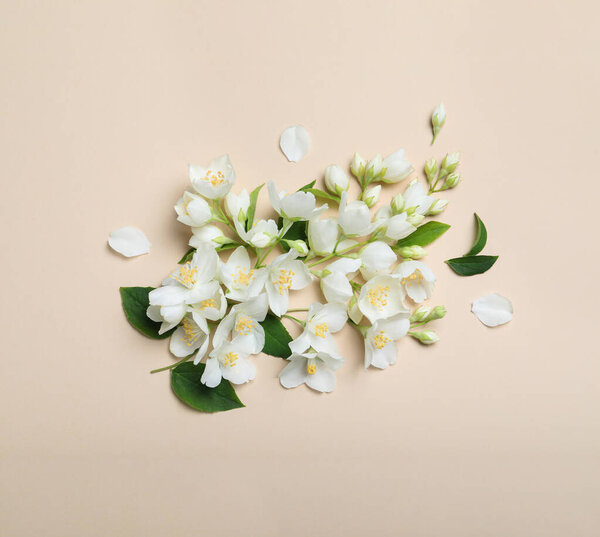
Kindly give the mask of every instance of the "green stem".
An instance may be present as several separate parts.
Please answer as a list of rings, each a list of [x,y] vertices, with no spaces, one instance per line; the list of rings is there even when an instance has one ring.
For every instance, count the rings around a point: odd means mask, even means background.
[[[257,260],[255,268],[258,268],[266,259],[269,254],[274,248],[278,244],[282,241],[281,240],[285,235],[292,225],[293,223],[292,221],[288,221],[287,225],[284,225],[281,230],[273,244],[269,247],[261,258]]]
[[[190,355],[185,357],[179,361],[173,364],[157,369],[150,371],[151,374],[164,371],[169,370],[174,368],[182,363],[186,362],[186,361],[194,355]]]
[[[347,248],[339,252],[334,252],[324,257],[320,260],[309,265],[308,264],[308,268],[311,268],[337,256],[341,256],[345,253],[350,251],[358,247],[365,245],[369,243],[369,241],[363,241]]]
[[[286,311],[291,312],[306,312],[309,310],[306,308],[295,308],[293,309],[289,309]]]
[[[297,318],[287,314],[283,314],[282,317],[288,318],[294,321],[302,326],[306,325],[305,324],[304,322],[298,319]]]

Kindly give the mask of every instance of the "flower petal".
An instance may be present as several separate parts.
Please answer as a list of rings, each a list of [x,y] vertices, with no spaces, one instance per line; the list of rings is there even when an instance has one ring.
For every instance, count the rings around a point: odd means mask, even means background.
[[[492,293],[479,298],[472,303],[472,311],[482,323],[489,327],[495,327],[509,322],[513,317],[513,308],[510,300],[496,293]]]
[[[151,244],[143,232],[137,228],[130,226],[126,226],[115,230],[110,233],[108,241],[110,247],[117,252],[126,257],[131,257],[148,254]]]
[[[280,140],[280,148],[288,160],[292,162],[297,162],[304,157],[308,150],[310,143],[310,138],[306,129],[301,124],[287,128],[282,134]]]
[[[292,355],[290,362],[279,374],[280,383],[286,388],[294,388],[305,382],[308,375],[306,371],[306,357],[297,355]]]

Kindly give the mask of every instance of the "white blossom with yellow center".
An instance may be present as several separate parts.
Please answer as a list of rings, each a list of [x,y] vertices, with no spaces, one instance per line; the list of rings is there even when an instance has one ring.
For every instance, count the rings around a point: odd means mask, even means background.
[[[401,313],[408,313],[409,311],[404,302],[405,294],[402,285],[397,277],[390,275],[374,276],[363,285],[358,301],[358,306],[361,312],[373,323],[380,319],[386,319]]]
[[[312,347],[315,351],[322,351],[331,355],[337,355],[339,351],[333,334],[341,330],[344,326],[347,320],[346,308],[344,304],[336,303],[329,303],[324,305],[319,303],[314,303],[309,307],[305,327],[303,333],[288,345],[293,353],[301,353]]]
[[[201,378],[202,383],[211,388],[218,386],[223,378],[234,384],[242,384],[254,379],[256,375],[256,368],[248,358],[251,353],[248,340],[242,338],[231,341],[227,341],[211,351],[206,361],[205,369]]]
[[[398,278],[406,293],[415,303],[420,303],[431,297],[434,288],[435,276],[429,267],[424,263],[419,261],[412,260],[406,261],[399,264],[394,271],[394,275]]]
[[[234,169],[228,155],[223,155],[212,160],[206,168],[201,166],[193,165],[189,165],[189,175],[192,185],[197,192],[207,198],[212,199],[218,199],[223,197],[229,192],[235,181],[236,177]]]
[[[274,314],[280,316],[287,312],[289,305],[289,291],[303,289],[311,283],[312,277],[307,267],[303,262],[296,260],[298,252],[292,249],[288,252],[277,257],[273,261],[267,268],[267,276],[265,286],[267,292],[269,307]]]
[[[318,352],[302,353],[294,353],[288,358],[289,363],[279,374],[280,383],[286,388],[295,388],[301,384],[305,384],[316,391],[325,392],[331,392],[335,387],[336,382],[335,371],[344,364],[344,360],[341,356],[332,355],[323,351]]]
[[[177,357],[182,358],[191,354],[197,350],[198,351],[194,358],[194,364],[199,363],[206,353],[208,348],[209,340],[208,334],[198,325],[191,314],[187,314],[182,320],[181,325],[175,330],[170,339],[170,351]]]
[[[248,252],[245,247],[241,246],[235,249],[227,261],[221,265],[219,270],[222,283],[226,286],[228,290],[226,294],[227,298],[233,300],[242,302],[258,295],[263,289],[267,274],[266,269],[253,269]]]
[[[395,363],[397,358],[397,349],[395,341],[405,336],[410,328],[409,313],[401,313],[388,319],[381,319],[375,322],[367,331],[365,337],[365,368],[372,366],[382,369]]]

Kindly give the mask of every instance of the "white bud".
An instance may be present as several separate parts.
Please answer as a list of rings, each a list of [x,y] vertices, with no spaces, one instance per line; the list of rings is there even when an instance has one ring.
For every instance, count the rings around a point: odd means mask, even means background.
[[[435,109],[432,115],[431,121],[433,129],[433,135],[432,144],[434,143],[437,136],[443,126],[444,126],[446,118],[446,112],[443,103],[440,103]]]
[[[302,257],[306,256],[309,250],[307,244],[302,240],[284,240],[285,243],[292,249],[298,252],[299,256]]]
[[[357,152],[355,152],[353,158],[350,168],[353,175],[361,182],[364,176],[366,165],[365,159],[360,156]]]
[[[215,247],[233,241],[224,235],[223,231],[218,227],[214,225],[207,225],[197,228],[192,228],[193,234],[189,241],[189,245],[197,249],[201,244],[208,243]]]
[[[448,200],[440,199],[438,199],[434,201],[427,213],[427,215],[437,215],[443,212],[446,208],[448,204]]]
[[[441,164],[441,168],[445,175],[451,173],[455,170],[459,163],[460,159],[460,152],[452,152],[454,153],[447,154],[444,158]]]
[[[408,216],[407,218],[407,222],[412,225],[415,226],[419,226],[417,225],[421,224],[425,217],[422,215],[417,213],[413,213],[413,214]]]
[[[378,154],[372,159],[371,159],[367,165],[365,175],[365,183],[368,184],[373,181],[378,179],[383,169],[383,160],[382,155]]]
[[[404,209],[405,205],[405,201],[403,195],[399,192],[392,200],[391,204],[392,210],[394,214],[398,214],[402,212]]]
[[[426,306],[420,306],[414,311],[409,320],[414,323],[415,322],[423,322],[428,317],[431,312],[430,308]]]
[[[357,324],[361,322],[363,315],[358,306],[358,302],[357,301],[356,296],[353,295],[349,303],[348,308],[348,316],[353,322]]]
[[[344,191],[348,190],[349,186],[349,179],[344,171],[336,165],[329,165],[325,171],[325,183],[326,187],[331,193],[339,196]]]
[[[438,167],[437,162],[435,158],[432,158],[425,162],[424,170],[429,184],[431,185],[435,179],[438,172]]]
[[[381,185],[377,185],[366,190],[363,196],[364,201],[369,208],[373,207],[378,201],[380,196],[381,190],[382,189]]]
[[[439,336],[435,332],[430,330],[419,332],[410,332],[409,334],[414,338],[426,345],[433,344],[439,341]]]
[[[426,251],[423,247],[414,245],[413,246],[396,248],[396,252],[402,257],[405,258],[416,259],[420,259],[426,255]]]
[[[459,173],[453,172],[455,173],[450,173],[446,179],[442,187],[442,190],[445,190],[453,188],[460,182],[461,178]]]

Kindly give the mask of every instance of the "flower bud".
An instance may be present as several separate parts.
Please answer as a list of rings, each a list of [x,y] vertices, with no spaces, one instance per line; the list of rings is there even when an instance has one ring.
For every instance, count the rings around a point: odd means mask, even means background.
[[[430,330],[419,332],[409,332],[409,335],[426,345],[433,344],[439,341],[439,336],[435,332]]]
[[[192,232],[193,234],[189,241],[189,245],[197,249],[201,244],[208,243],[215,247],[233,241],[224,235],[223,231],[218,227],[214,225],[207,225],[197,228],[192,228]]]
[[[445,190],[453,188],[460,182],[461,178],[459,173],[453,172],[455,173],[450,173],[446,179],[442,187],[442,190]]]
[[[404,209],[405,205],[405,201],[403,195],[399,192],[392,200],[391,205],[393,214],[398,214],[402,212]]]
[[[383,169],[383,160],[382,155],[378,154],[372,159],[371,159],[367,165],[365,175],[365,184],[368,184],[378,179]]]
[[[282,240],[292,249],[298,252],[299,256],[303,257],[307,255],[309,249],[305,241],[301,240],[286,240]]]
[[[399,255],[404,258],[420,259],[426,255],[426,251],[423,247],[414,245],[414,246],[405,247],[401,247],[396,250]]]
[[[378,202],[380,195],[381,189],[382,189],[381,185],[377,185],[373,187],[366,190],[363,196],[365,204],[370,208],[374,206]]]
[[[441,164],[441,168],[445,175],[454,172],[459,163],[460,157],[460,152],[452,152],[454,153],[447,154],[444,158]]]
[[[427,213],[428,216],[435,215],[437,215],[443,212],[446,208],[448,204],[448,200],[440,199],[438,199],[434,201]]]
[[[438,305],[433,308],[427,317],[427,320],[430,321],[443,318],[446,314],[447,311],[444,305]]]
[[[432,115],[431,121],[433,129],[433,138],[431,143],[433,144],[438,134],[445,123],[446,117],[445,107],[441,102],[435,109]]]
[[[365,173],[366,163],[365,159],[360,156],[357,152],[355,152],[353,158],[350,168],[353,175],[361,182]]]
[[[424,170],[429,184],[431,185],[435,179],[438,172],[438,167],[437,162],[435,158],[432,158],[425,162]]]
[[[353,295],[349,302],[348,309],[348,316],[353,322],[357,324],[361,322],[363,315],[358,306],[358,302],[355,295]],[[366,335],[363,333],[363,337]]]
[[[325,184],[327,188],[331,193],[339,196],[344,191],[348,190],[349,186],[349,179],[344,171],[336,165],[329,165],[325,171]]]
[[[431,311],[430,307],[424,306],[420,306],[414,311],[409,320],[413,323],[417,322],[421,322],[425,321],[428,316],[430,315]]]
[[[415,213],[407,217],[407,222],[412,225],[414,226],[418,226],[424,219],[424,215],[418,214],[419,213]]]

